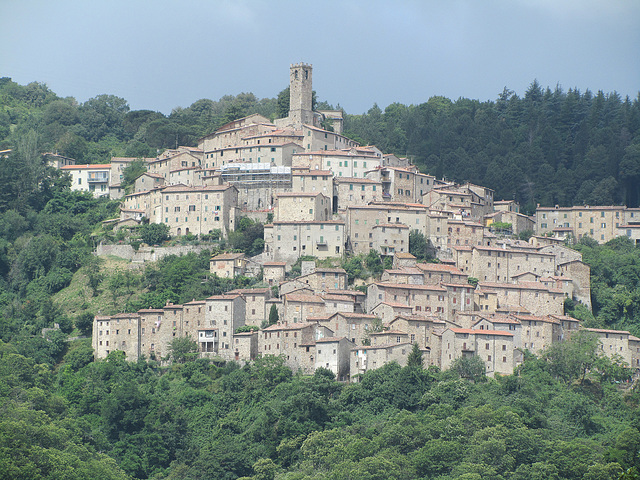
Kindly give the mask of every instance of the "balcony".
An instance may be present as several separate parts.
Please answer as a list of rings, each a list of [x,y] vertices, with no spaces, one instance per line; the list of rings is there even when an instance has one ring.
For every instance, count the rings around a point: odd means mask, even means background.
[[[88,178],[88,182],[91,183],[108,183],[109,179],[109,173],[107,172],[96,172],[94,173],[89,173]]]

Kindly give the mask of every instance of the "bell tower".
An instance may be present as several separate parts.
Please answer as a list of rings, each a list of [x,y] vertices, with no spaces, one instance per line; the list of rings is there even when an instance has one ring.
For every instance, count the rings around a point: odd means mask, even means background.
[[[303,63],[299,63],[290,65],[290,101],[289,118],[297,129],[303,124],[313,124],[312,97],[312,65]]]

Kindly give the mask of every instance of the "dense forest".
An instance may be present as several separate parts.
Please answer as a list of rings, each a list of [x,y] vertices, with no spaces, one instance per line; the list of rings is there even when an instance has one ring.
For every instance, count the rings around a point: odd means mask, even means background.
[[[271,118],[282,113],[286,95],[260,100],[249,94],[200,101],[167,115],[149,111],[131,111],[124,99],[104,94],[80,104],[72,98],[60,98],[42,84],[19,85],[6,78],[0,80],[0,149],[13,149],[0,161],[0,478],[14,479],[276,479],[496,479],[635,479],[640,463],[640,391],[627,382],[630,372],[598,357],[592,337],[565,343],[537,358],[529,354],[513,376],[487,380],[472,362],[460,362],[448,372],[422,367],[416,355],[407,368],[392,364],[363,376],[360,384],[338,384],[329,371],[321,370],[309,378],[290,371],[276,358],[266,358],[246,367],[194,358],[190,342],[173,344],[173,364],[168,368],[146,358],[130,364],[116,351],[103,361],[94,361],[89,339],[93,316],[181,302],[255,284],[255,279],[224,280],[207,276],[209,255],[225,245],[219,241],[200,254],[168,257],[141,271],[91,254],[98,240],[127,241],[123,234],[103,229],[101,221],[117,215],[118,203],[69,190],[69,179],[44,164],[40,153],[51,150],[90,163],[108,162],[111,156],[155,156],[158,150],[193,143],[230,119],[257,112]],[[411,156],[425,171],[456,180],[468,180],[496,188],[498,198],[516,198],[524,203],[637,203],[640,184],[639,101],[622,100],[616,95],[543,90],[535,81],[523,99],[506,90],[495,103],[433,98],[419,106],[391,105],[383,112],[375,106],[366,115],[346,115],[347,134],[389,152]],[[592,269],[593,313],[568,301],[567,310],[589,326],[624,328],[640,335],[640,249],[623,238],[602,245],[585,239],[576,246]],[[244,218],[226,246],[249,252],[260,249],[261,225]],[[380,273],[386,264],[377,255],[343,259],[350,280]],[[144,226],[135,241],[158,233]]]
[[[331,372],[320,369],[311,378],[294,374],[276,357],[268,357],[241,368],[234,364],[220,365],[183,355],[169,368],[159,368],[156,362],[129,363],[116,351],[105,360],[93,363],[91,347],[83,341],[74,343],[58,365],[42,364],[17,353],[10,344],[0,344],[0,394],[3,414],[0,423],[0,479],[89,479],[100,478],[209,479],[282,480],[341,479],[392,480],[397,479],[534,480],[638,478],[640,439],[639,391],[621,391],[615,380],[626,374],[596,365],[595,343],[569,343],[540,359],[529,357],[513,376],[490,380],[470,362],[458,362],[450,372],[422,368],[418,356],[406,368],[391,364],[366,374],[361,383],[347,385],[336,382]],[[583,367],[590,367],[591,375],[582,381]]]

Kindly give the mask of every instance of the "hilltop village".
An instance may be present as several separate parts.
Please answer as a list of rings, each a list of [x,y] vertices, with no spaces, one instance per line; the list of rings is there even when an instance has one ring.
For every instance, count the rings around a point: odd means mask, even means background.
[[[52,155],[52,163],[71,175],[73,189],[122,200],[121,213],[113,228],[135,226],[146,220],[167,225],[172,236],[209,234],[216,231],[226,238],[242,216],[264,222],[264,252],[254,257],[228,252],[211,258],[211,273],[223,277],[262,274],[265,287],[237,290],[180,305],[109,316],[95,316],[92,343],[97,359],[121,349],[132,362],[140,357],[165,358],[174,339],[188,336],[197,342],[200,355],[247,363],[260,355],[280,355],[293,370],[309,374],[319,367],[330,369],[340,381],[357,381],[359,375],[393,361],[405,366],[414,344],[421,350],[425,364],[448,368],[458,358],[475,355],[484,362],[487,375],[512,373],[526,350],[537,353],[555,342],[563,342],[582,327],[576,319],[563,315],[566,297],[591,308],[590,272],[580,253],[564,245],[567,240],[588,236],[602,243],[623,235],[640,244],[640,209],[593,206],[538,208],[533,218],[520,213],[517,202],[495,200],[493,189],[471,184],[456,184],[421,172],[407,160],[344,137],[342,111],[312,109],[312,66],[303,63],[290,66],[290,115],[273,121],[257,114],[232,121],[199,140],[197,147],[178,147],[146,160],[147,171],[137,178],[132,193],[125,195],[121,183],[123,171],[135,158],[114,158],[108,165],[77,165],[70,159]],[[384,270],[382,277],[358,290],[349,289],[347,274],[342,268],[328,268],[303,260],[300,277],[288,273],[301,256],[326,260],[349,254],[368,254],[371,250],[392,260],[392,268]],[[640,368],[640,340],[626,331],[589,329],[599,337],[604,354],[617,355],[634,368]],[[410,232],[417,231],[431,244],[439,263],[421,263],[409,251]],[[279,320],[269,327],[262,324],[275,308]],[[517,240],[518,233],[535,231],[529,241]]]

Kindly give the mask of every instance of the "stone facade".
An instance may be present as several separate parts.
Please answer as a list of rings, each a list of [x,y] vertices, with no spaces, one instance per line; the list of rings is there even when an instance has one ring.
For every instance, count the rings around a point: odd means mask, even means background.
[[[542,235],[550,233],[563,238],[570,236],[577,240],[585,236],[591,237],[600,243],[605,243],[621,234],[618,229],[621,225],[640,222],[640,209],[628,208],[624,206],[585,206],[563,207],[556,206],[552,208],[538,207],[535,214],[537,235]]]
[[[497,330],[484,330],[449,328],[442,333],[442,368],[449,369],[455,360],[463,356],[477,356],[484,362],[487,376],[494,376],[496,373],[506,375],[513,373],[514,364],[513,357],[514,348],[513,341],[514,333]]]
[[[270,261],[285,262],[289,265],[293,264],[300,256],[311,255],[321,259],[339,257],[344,253],[345,238],[344,233],[344,223],[340,221],[313,222],[275,221],[271,224],[265,225],[264,230],[265,247],[264,256]]]
[[[331,198],[326,196],[321,193],[308,193],[296,192],[294,193],[281,193],[276,195],[276,205],[274,218],[276,222],[284,221],[317,222],[325,222],[330,220],[332,213]]]
[[[409,353],[411,352],[412,346],[408,343],[393,343],[388,345],[366,346],[362,346],[356,347],[351,350],[350,365],[350,375],[351,381],[358,381],[360,376],[369,371],[380,368],[388,363],[395,362],[402,366],[406,366]]]

